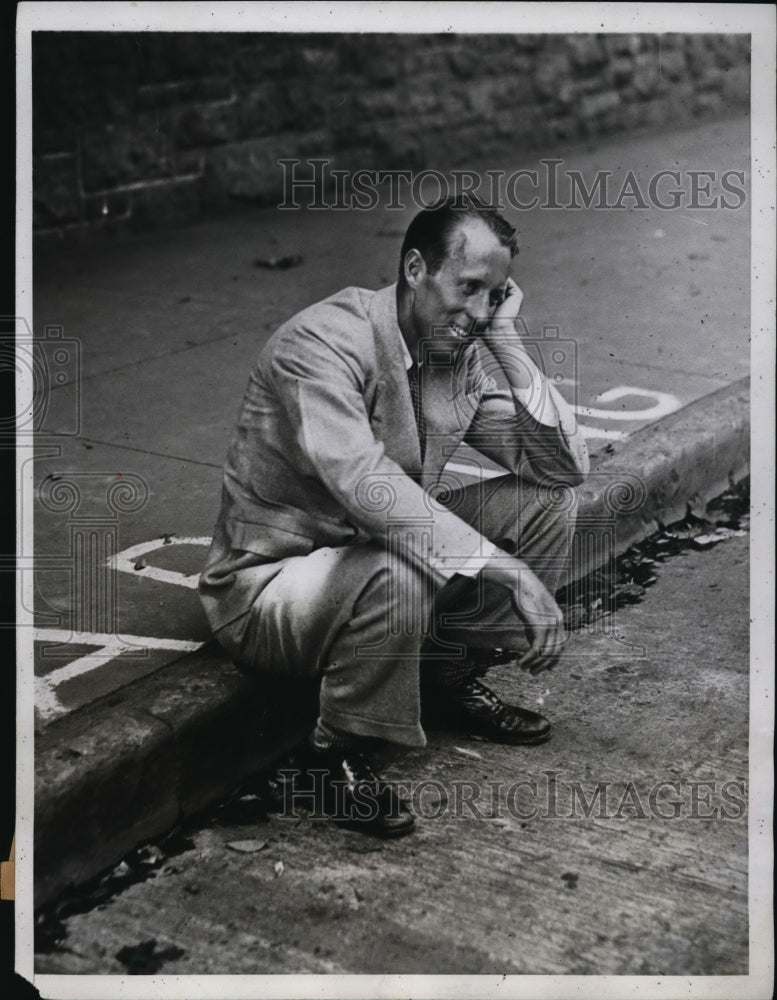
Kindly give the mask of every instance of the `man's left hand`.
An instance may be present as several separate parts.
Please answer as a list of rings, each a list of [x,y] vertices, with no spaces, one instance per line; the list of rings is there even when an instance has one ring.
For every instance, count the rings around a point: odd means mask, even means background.
[[[512,388],[518,392],[530,388],[537,368],[530,358],[516,328],[516,321],[525,295],[513,279],[508,278],[502,300],[493,313],[489,323],[482,335],[484,344],[498,361],[505,373]]]
[[[512,278],[508,278],[502,300],[492,315],[486,335],[487,337],[489,330],[503,333],[508,330],[515,331],[515,321],[518,316],[524,298],[524,294],[517,284]]]

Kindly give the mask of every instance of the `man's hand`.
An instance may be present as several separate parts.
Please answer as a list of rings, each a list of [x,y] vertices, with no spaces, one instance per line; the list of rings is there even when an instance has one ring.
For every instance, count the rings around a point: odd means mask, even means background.
[[[506,284],[503,296],[501,301],[492,314],[489,327],[503,330],[515,330],[514,323],[520,311],[524,294],[512,278],[508,278]]]
[[[525,563],[518,559],[501,556],[489,561],[480,573],[484,580],[504,586],[510,593],[516,613],[525,626],[530,648],[518,662],[519,667],[534,674],[550,669],[556,664],[566,640],[562,613],[551,594]]]
[[[485,345],[497,360],[505,373],[512,389],[518,392],[530,389],[537,372],[536,366],[529,356],[516,328],[515,323],[520,311],[524,296],[522,291],[512,279],[508,278],[502,299],[492,314],[489,323],[483,330],[482,337]]]

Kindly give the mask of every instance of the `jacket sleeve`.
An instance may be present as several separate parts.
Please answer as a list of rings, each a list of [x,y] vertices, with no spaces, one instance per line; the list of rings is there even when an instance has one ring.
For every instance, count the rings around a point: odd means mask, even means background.
[[[471,526],[437,502],[385,453],[384,445],[373,434],[364,400],[365,374],[357,353],[340,338],[334,343],[325,331],[299,327],[279,338],[269,363],[269,376],[294,433],[296,443],[315,474],[346,511],[348,519],[375,540],[385,543],[389,551],[398,553],[422,569],[430,570],[441,583],[448,579],[477,552],[491,544]]]
[[[558,482],[571,486],[580,485],[590,469],[585,441],[571,409],[558,391],[542,376],[541,391],[549,393],[559,417],[558,425],[542,424],[515,398],[510,390],[498,388],[493,378],[481,372],[474,376],[480,396],[479,403],[465,438],[467,443],[511,472],[547,484]]]

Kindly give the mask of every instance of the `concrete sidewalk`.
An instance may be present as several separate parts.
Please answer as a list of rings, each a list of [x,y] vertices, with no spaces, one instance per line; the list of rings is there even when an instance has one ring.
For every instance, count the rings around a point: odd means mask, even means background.
[[[273,330],[297,309],[349,283],[377,288],[394,280],[399,243],[411,212],[285,213],[255,210],[192,227],[42,255],[35,263],[35,335],[70,341],[70,382],[49,394],[32,465],[36,536],[36,683],[38,687],[36,854],[37,902],[115,862],[127,849],[199,808],[297,737],[295,721],[272,715],[265,695],[236,674],[212,646],[193,585],[217,513],[223,457],[252,359]],[[593,533],[614,530],[621,549],[663,521],[682,515],[692,494],[710,496],[748,469],[749,369],[749,232],[747,211],[668,212],[654,210],[533,212],[511,214],[522,232],[516,277],[526,294],[525,318],[530,331],[554,353],[562,344],[561,389],[578,408],[596,458],[580,515]],[[682,166],[722,171],[748,168],[747,122],[729,121],[669,134],[615,140],[569,154],[569,166],[588,174],[602,164],[632,169],[644,181],[656,171]],[[299,252],[304,263],[290,271],[256,268],[254,261]],[[88,544],[90,578],[73,554]],[[613,477],[624,484],[613,516]],[[76,815],[78,835],[62,835]],[[278,728],[263,731],[263,718],[273,718]]]

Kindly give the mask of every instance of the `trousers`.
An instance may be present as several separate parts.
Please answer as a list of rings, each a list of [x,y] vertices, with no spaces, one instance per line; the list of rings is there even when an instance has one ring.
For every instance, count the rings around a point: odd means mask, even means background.
[[[425,746],[426,740],[420,721],[420,663],[440,659],[463,661],[482,651],[497,648],[521,651],[529,647],[524,628],[507,590],[476,577],[457,575],[442,583],[375,541],[339,547],[318,549],[307,555],[289,557],[245,614],[216,632],[216,638],[242,669],[308,677],[320,675],[320,717],[327,725],[350,733],[412,747]],[[574,500],[558,503],[558,496],[509,475],[472,484],[450,493],[445,504],[503,551],[523,560],[553,595],[568,560],[575,519]]]

